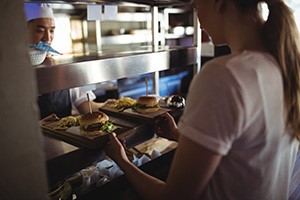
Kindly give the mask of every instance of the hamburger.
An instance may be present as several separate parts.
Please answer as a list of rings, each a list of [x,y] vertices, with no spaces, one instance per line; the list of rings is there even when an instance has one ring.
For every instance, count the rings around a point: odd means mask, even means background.
[[[78,121],[79,121],[80,129],[85,132],[96,132],[100,133],[111,132],[115,130],[117,128],[109,121],[109,117],[104,113],[99,111],[97,112],[89,113],[84,115],[80,117]]]
[[[156,97],[152,96],[142,96],[138,98],[136,103],[133,107],[132,109],[137,112],[140,113],[144,114],[149,113],[153,113],[159,110],[160,106],[158,105]]]

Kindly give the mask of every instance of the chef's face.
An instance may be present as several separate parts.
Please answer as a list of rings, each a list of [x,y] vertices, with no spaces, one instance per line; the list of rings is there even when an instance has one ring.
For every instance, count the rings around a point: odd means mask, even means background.
[[[46,43],[50,45],[51,44],[54,37],[55,26],[55,22],[54,19],[48,18],[37,18],[39,19],[34,19],[28,22],[29,34],[30,43],[34,44],[38,44],[41,41]]]

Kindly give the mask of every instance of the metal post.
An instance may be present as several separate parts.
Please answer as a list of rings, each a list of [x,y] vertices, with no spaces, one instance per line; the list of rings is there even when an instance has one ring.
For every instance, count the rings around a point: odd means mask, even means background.
[[[152,43],[153,51],[156,52],[158,51],[159,44],[159,40],[158,23],[158,8],[157,6],[153,6],[151,11],[152,21]],[[157,71],[152,74],[153,86],[153,92],[154,94],[159,96],[159,71]]]
[[[89,51],[89,45],[87,41],[88,35],[88,24],[86,20],[80,20],[82,21],[81,26],[82,30],[82,34],[83,50],[84,55],[86,55]]]
[[[194,22],[194,46],[197,47],[197,62],[194,66],[194,67],[193,71],[194,75],[200,72],[201,66],[201,42],[202,36],[201,32],[200,25],[197,14],[198,13],[194,10],[193,16]]]
[[[166,44],[166,39],[165,37],[168,32],[169,28],[169,12],[167,10],[169,9],[164,9],[163,14],[162,18],[163,16],[163,18],[160,24],[161,26],[160,25],[161,35],[160,39],[161,41],[161,46],[165,46]]]
[[[96,47],[97,53],[101,53],[102,51],[102,45],[101,36],[102,38],[101,33],[101,24],[100,20],[95,20],[96,34],[96,45],[97,45]]]

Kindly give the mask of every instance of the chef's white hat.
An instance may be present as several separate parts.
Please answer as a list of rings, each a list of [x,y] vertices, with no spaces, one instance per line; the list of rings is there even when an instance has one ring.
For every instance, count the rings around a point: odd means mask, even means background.
[[[54,19],[53,11],[50,5],[45,3],[24,3],[25,8],[26,20],[29,21],[33,19],[42,18],[50,18]]]

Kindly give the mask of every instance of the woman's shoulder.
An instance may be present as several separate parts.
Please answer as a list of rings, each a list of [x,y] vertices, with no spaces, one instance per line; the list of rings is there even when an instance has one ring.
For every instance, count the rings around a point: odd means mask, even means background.
[[[215,69],[222,70],[219,68],[224,67],[221,69],[226,70],[232,70],[236,68],[242,69],[243,67],[248,68],[250,67],[248,66],[259,66],[260,63],[265,63],[267,62],[276,65],[276,61],[274,59],[270,54],[266,52],[250,51],[244,51],[240,52],[234,53],[231,54],[222,56],[215,58],[208,62],[203,65],[203,69],[208,68],[211,70]]]
[[[238,85],[242,83],[247,85],[251,81],[257,79],[257,74],[263,75],[267,77],[280,75],[280,72],[276,66],[278,66],[271,55],[267,53],[260,52],[242,51],[244,52],[235,53],[228,55],[218,57],[204,64],[199,75],[198,81],[211,82],[218,85],[219,88],[223,83],[223,85],[234,84]]]
[[[229,62],[230,63],[232,59],[233,59],[237,56],[233,54],[230,54],[228,55],[221,56],[214,58],[203,65],[202,66],[201,73],[220,73],[222,71],[226,70],[226,65],[227,67]]]

